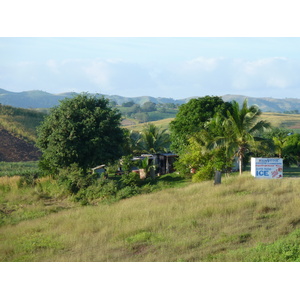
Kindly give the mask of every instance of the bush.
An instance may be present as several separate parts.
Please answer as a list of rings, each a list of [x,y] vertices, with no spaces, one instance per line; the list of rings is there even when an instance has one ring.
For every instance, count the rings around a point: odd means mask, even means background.
[[[214,173],[214,169],[212,165],[210,164],[207,165],[202,167],[197,173],[193,175],[192,180],[194,182],[199,182],[213,179]]]
[[[84,196],[85,196],[87,200],[93,200],[97,199],[102,200],[115,196],[118,190],[117,182],[103,178],[101,179],[96,181],[93,185],[89,186],[86,190],[82,191],[82,194],[84,191]]]
[[[120,181],[121,187],[132,186],[139,186],[141,185],[141,181],[139,176],[140,175],[134,172],[133,172],[126,174],[122,175],[122,177]]]
[[[119,200],[127,198],[129,198],[138,194],[139,194],[139,189],[135,186],[127,186],[120,190],[119,190],[116,196],[117,199]]]
[[[20,177],[20,178],[17,183],[18,188],[21,188],[25,186],[34,187],[36,185],[37,179],[39,176],[38,172],[29,172]]]
[[[96,176],[92,174],[88,174],[81,168],[79,168],[77,164],[72,164],[71,166],[66,168],[60,169],[60,171],[58,177],[58,182],[60,185],[65,187],[67,191],[71,194],[75,194],[77,193],[82,189],[84,189],[91,185],[95,180]]]

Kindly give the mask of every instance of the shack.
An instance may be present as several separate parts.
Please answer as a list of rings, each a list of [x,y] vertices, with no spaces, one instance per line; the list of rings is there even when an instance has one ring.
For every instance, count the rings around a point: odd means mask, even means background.
[[[99,166],[92,168],[92,174],[96,174],[94,173],[98,174],[99,177],[106,172],[105,165],[99,165]]]
[[[173,153],[158,153],[154,154],[143,154],[139,157],[135,157],[134,160],[141,160],[147,158],[149,159],[149,164],[155,166],[155,174],[158,176],[175,172],[174,162],[175,162],[178,157],[178,155]]]
[[[154,154],[157,156],[158,164],[157,171],[157,175],[162,175],[171,173],[175,172],[174,162],[175,162],[178,157],[179,156],[173,153],[162,153],[160,154]]]

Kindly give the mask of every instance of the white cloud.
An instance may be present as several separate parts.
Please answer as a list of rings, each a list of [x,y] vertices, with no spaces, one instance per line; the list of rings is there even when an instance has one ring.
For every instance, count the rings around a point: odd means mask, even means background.
[[[229,93],[235,93],[249,95],[287,97],[296,96],[297,90],[300,96],[300,61],[291,60],[283,57],[271,57],[254,60],[238,59],[232,59],[221,57],[196,57],[185,61],[158,63],[153,62],[139,63],[117,59],[76,59],[58,60],[50,59],[43,62],[35,63],[28,61],[16,63],[10,68],[3,66],[0,70],[0,77],[3,85],[0,87],[15,91],[20,90],[40,89],[51,92],[62,92],[70,90],[77,91],[97,92],[107,94],[116,94],[126,96],[139,96],[143,95],[180,98],[192,96],[213,95],[221,95]]]
[[[221,58],[213,58],[197,57],[196,59],[190,60],[185,63],[185,68],[189,70],[199,70],[207,72],[211,72],[215,70],[218,66],[219,62],[223,59]]]

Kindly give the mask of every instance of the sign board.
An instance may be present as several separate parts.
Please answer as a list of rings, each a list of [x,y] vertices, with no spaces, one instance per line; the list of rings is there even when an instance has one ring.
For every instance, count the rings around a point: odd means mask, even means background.
[[[266,178],[270,179],[281,178],[283,177],[283,159],[281,158],[256,158],[252,157],[251,160],[251,175],[252,175],[257,178]]]

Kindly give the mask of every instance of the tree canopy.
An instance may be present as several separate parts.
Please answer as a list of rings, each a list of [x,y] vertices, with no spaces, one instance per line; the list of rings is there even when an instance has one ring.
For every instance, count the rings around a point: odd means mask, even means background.
[[[194,134],[199,132],[200,130],[204,128],[204,124],[218,112],[222,115],[225,115],[227,111],[231,109],[231,103],[223,101],[221,97],[215,96],[204,96],[206,97],[192,99],[187,103],[180,106],[177,114],[175,119],[170,123],[171,136],[172,142],[172,150],[175,152],[180,153],[188,143],[188,139]]]
[[[122,156],[122,145],[124,141],[124,135],[122,129],[120,128],[121,114],[109,105],[109,101],[103,97],[93,96],[86,94],[81,94],[71,98],[67,98],[61,101],[59,106],[53,108],[38,130],[38,139],[37,144],[42,152],[42,157],[40,163],[41,168],[51,174],[57,173],[60,168],[68,167],[75,163],[81,168],[86,169],[115,160]]]
[[[168,130],[157,127],[153,124],[147,124],[140,133],[139,139],[137,142],[138,149],[143,153],[150,153],[152,154],[160,152],[167,152],[167,148],[168,148],[170,143],[169,134],[165,132]]]

